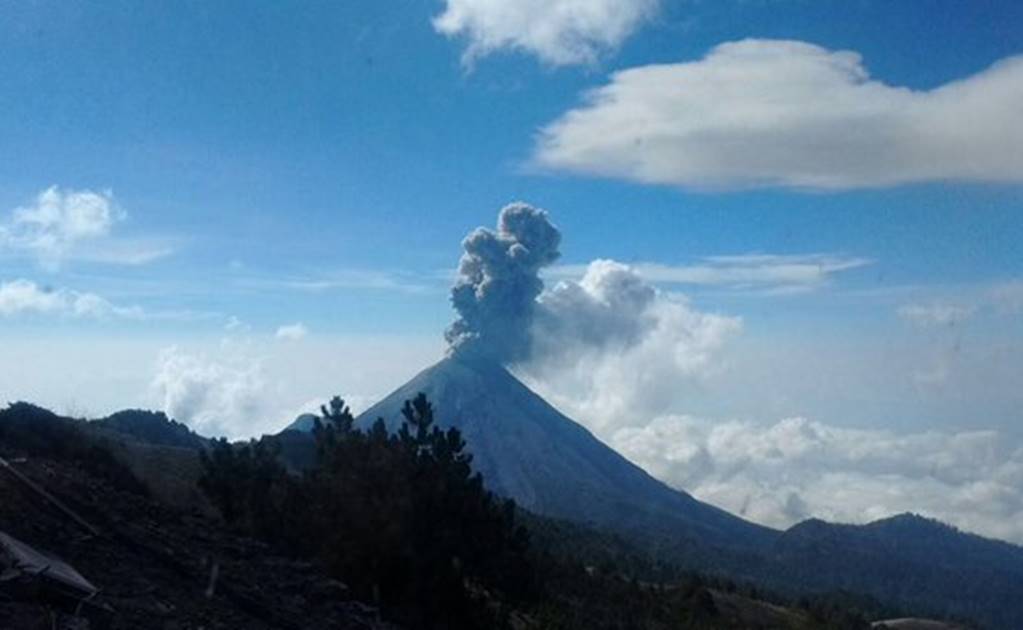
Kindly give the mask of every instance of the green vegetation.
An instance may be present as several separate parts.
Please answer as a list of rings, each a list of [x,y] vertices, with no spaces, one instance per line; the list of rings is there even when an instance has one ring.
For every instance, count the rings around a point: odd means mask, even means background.
[[[352,427],[354,419],[341,398],[334,398],[314,424],[315,464],[300,474],[290,474],[279,461],[279,442],[271,438],[234,445],[220,439],[202,457],[201,488],[231,524],[294,554],[318,561],[351,588],[355,596],[378,605],[390,619],[413,628],[487,628],[686,629],[750,627],[750,619],[770,619],[764,627],[801,629],[857,629],[869,627],[862,615],[809,601],[792,608],[765,602],[755,589],[679,571],[672,566],[658,565],[616,537],[525,513],[488,492],[480,475],[471,473],[472,459],[458,430],[437,428],[431,403],[422,394],[404,403],[402,427],[391,435],[380,420],[366,432]]]
[[[227,520],[297,554],[318,560],[349,585],[357,597],[376,603],[394,620],[416,628],[487,627],[502,622],[507,602],[523,602],[531,596],[534,586],[526,529],[516,525],[514,504],[500,501],[484,489],[482,478],[471,471],[471,459],[457,430],[442,431],[434,425],[432,408],[423,396],[406,404],[404,427],[391,436],[380,422],[366,433],[352,428],[353,418],[340,399],[335,398],[314,429],[318,465],[300,476],[289,475],[278,461],[270,440],[255,441],[235,447],[221,440],[202,458],[204,473],[198,482]]]

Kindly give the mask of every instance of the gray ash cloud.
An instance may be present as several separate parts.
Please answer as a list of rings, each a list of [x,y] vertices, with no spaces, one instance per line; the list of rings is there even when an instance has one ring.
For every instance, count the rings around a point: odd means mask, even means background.
[[[520,202],[507,205],[500,211],[496,229],[476,228],[462,242],[464,252],[460,261],[457,280],[451,291],[451,301],[459,316],[444,334],[452,353],[478,355],[504,363],[520,360],[528,356],[531,345],[531,330],[537,306],[537,299],[545,287],[539,276],[540,269],[558,260],[561,234],[544,210]]]

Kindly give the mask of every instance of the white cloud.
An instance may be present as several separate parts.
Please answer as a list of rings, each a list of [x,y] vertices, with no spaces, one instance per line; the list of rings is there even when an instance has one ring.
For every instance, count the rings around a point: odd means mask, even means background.
[[[56,270],[68,259],[107,264],[138,266],[169,256],[179,248],[181,239],[160,237],[113,237],[111,233],[115,225],[126,218],[127,214],[116,202],[110,191],[68,190],[53,186],[39,193],[30,204],[14,209],[6,220],[0,222],[0,254],[5,251],[33,257],[46,269]]]
[[[631,268],[613,261],[599,260],[592,263],[581,281],[563,281],[542,295],[533,332],[534,346],[530,361],[515,367],[518,374],[534,389],[572,417],[582,419],[598,433],[628,417],[651,417],[665,412],[722,367],[717,357],[724,344],[742,329],[740,318],[698,312],[681,296],[660,292],[646,284]]]
[[[43,289],[34,283],[23,279],[0,283],[0,315],[12,315],[24,312],[32,312],[47,313],[64,310],[68,307],[66,294]]]
[[[230,315],[224,325],[224,330],[231,333],[240,332],[247,332],[251,329],[249,325],[235,315]]]
[[[54,186],[39,193],[32,204],[14,210],[10,219],[0,226],[0,245],[15,249],[28,251],[37,256],[41,264],[49,268],[57,268],[77,243],[108,235],[113,224],[124,217],[124,212],[116,205],[110,192],[76,191],[64,191]]]
[[[650,283],[724,287],[731,290],[761,292],[771,294],[784,294],[811,291],[827,286],[835,274],[863,267],[873,263],[870,259],[832,254],[786,255],[751,254],[747,255],[716,256],[707,257],[694,264],[686,265],[670,265],[648,262],[633,263],[629,266],[641,277]],[[549,276],[565,278],[581,277],[586,272],[586,265],[566,265],[551,269]]]
[[[278,339],[288,341],[297,341],[305,338],[309,332],[306,326],[299,322],[293,324],[280,326],[275,333],[275,337]]]
[[[72,291],[67,289],[52,289],[41,287],[35,283],[24,279],[0,283],[0,315],[11,316],[26,313],[55,314],[102,319],[114,317],[140,319],[146,317],[146,313],[138,306],[127,307],[114,305],[104,298],[93,293]]]
[[[609,436],[610,443],[655,476],[698,497],[759,522],[783,528],[811,516],[842,522],[864,522],[907,511],[919,512],[983,534],[1023,543],[1023,451],[995,431],[896,433],[888,430],[841,428],[802,418],[786,418],[771,425],[737,420],[717,422],[686,416],[663,416],[643,426],[621,428]]]
[[[411,294],[421,294],[436,291],[437,287],[432,285],[440,278],[430,277],[422,277],[415,273],[399,271],[388,271],[361,269],[336,269],[308,275],[272,279],[260,278],[249,278],[241,280],[244,285],[261,288],[284,289],[311,292],[321,292],[340,289],[395,291]]]
[[[812,516],[838,521],[863,522],[907,511],[920,512],[983,534],[1023,542],[1023,447],[996,430],[910,429],[915,419],[907,419],[902,433],[882,428],[845,428],[796,417],[765,423],[777,409],[813,407],[818,396],[846,422],[869,413],[863,402],[882,401],[870,409],[893,415],[897,404],[921,397],[923,401],[909,404],[910,412],[948,406],[963,410],[963,401],[988,397],[996,409],[1006,401],[1006,383],[1016,380],[1012,348],[1001,348],[998,361],[986,347],[964,347],[937,372],[927,384],[907,371],[932,356],[932,343],[861,348],[861,339],[830,347],[815,338],[799,338],[771,349],[750,339],[734,340],[743,329],[740,318],[699,311],[681,296],[653,289],[636,269],[610,261],[594,261],[579,281],[566,280],[541,295],[533,334],[534,356],[513,369],[531,388],[651,474],[710,503],[779,528]],[[736,420],[715,421],[684,414],[685,409],[721,410],[736,406],[762,421]],[[772,257],[711,258],[714,264],[749,266],[779,262]],[[919,317],[944,323],[967,312],[936,308]],[[734,282],[735,274],[695,274],[708,282]],[[819,282],[802,273],[764,282]],[[689,270],[668,275],[691,281]]]
[[[1009,182],[1023,182],[1023,126],[1017,124],[1019,104],[1023,99],[1023,56],[1010,57],[977,74],[924,91],[890,85],[871,79],[857,52],[830,50],[804,42],[752,39],[718,45],[703,59],[691,62],[637,67],[615,73],[608,84],[588,93],[585,102],[541,130],[533,161],[537,166],[648,183],[702,188],[789,187],[800,189],[846,189],[943,180]]]
[[[315,345],[278,343],[263,336],[238,335],[222,339],[218,345],[169,346],[159,352],[148,386],[149,403],[204,435],[223,435],[233,439],[252,437],[280,431],[300,413],[315,410],[334,395],[342,395],[354,410],[360,411],[413,376],[422,367],[442,356],[444,343],[439,338],[391,337],[321,337]],[[4,367],[0,355],[0,370]]]
[[[954,326],[964,323],[976,313],[976,307],[969,305],[936,303],[927,305],[911,304],[900,307],[897,312],[903,319],[920,326]]]
[[[954,299],[939,299],[928,302],[914,302],[902,305],[895,312],[907,321],[922,327],[957,326],[978,315],[1012,316],[1023,312],[1023,281],[1009,280],[998,283],[960,289]]]
[[[156,238],[105,238],[88,244],[83,244],[75,248],[68,256],[77,260],[107,264],[130,266],[141,266],[169,256],[175,253],[181,245],[180,239]]]
[[[240,352],[215,359],[205,355],[185,352],[176,347],[170,347],[161,352],[151,387],[159,398],[161,409],[171,417],[186,423],[195,430],[206,435],[235,437],[255,434],[254,428],[265,424],[267,380],[261,360],[251,358]]]
[[[479,58],[500,50],[512,50],[533,54],[546,63],[556,66],[594,62],[602,52],[614,50],[645,21],[651,18],[657,11],[659,0],[447,0],[444,12],[432,20],[436,30],[449,37],[462,36],[468,40],[468,46],[463,56],[463,63],[470,64]]]

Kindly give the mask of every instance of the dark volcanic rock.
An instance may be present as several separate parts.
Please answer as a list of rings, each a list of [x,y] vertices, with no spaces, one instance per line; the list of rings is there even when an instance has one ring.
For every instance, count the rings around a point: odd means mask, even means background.
[[[350,600],[344,585],[327,577],[312,565],[280,557],[259,542],[235,535],[214,519],[167,508],[137,493],[116,489],[75,464],[34,457],[23,458],[0,443],[0,457],[17,458],[10,465],[59,500],[100,532],[96,537],[0,467],[0,529],[37,549],[66,561],[101,590],[98,600],[114,609],[109,621],[111,629],[223,629],[388,628],[378,620],[374,609]],[[0,588],[0,628],[28,628],[75,627],[72,615],[37,600],[11,597]]]

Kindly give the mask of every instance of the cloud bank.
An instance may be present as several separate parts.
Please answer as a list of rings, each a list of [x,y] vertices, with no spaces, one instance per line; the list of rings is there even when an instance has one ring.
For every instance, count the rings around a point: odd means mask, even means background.
[[[649,418],[671,409],[704,380],[722,368],[718,351],[743,328],[739,317],[699,312],[683,296],[659,291],[645,282],[632,268],[610,260],[599,260],[592,262],[581,281],[562,281],[540,296],[529,358],[516,366],[516,372],[535,390],[600,433],[627,418]]]
[[[659,478],[694,495],[750,519],[782,528],[812,516],[834,521],[861,523],[912,510],[948,522],[963,529],[1023,543],[1023,451],[995,431],[896,433],[888,430],[841,428],[804,418],[789,418],[770,424],[734,420],[717,422],[689,416],[668,415],[641,426],[619,428],[608,439],[615,448]]]
[[[477,59],[501,50],[519,51],[534,55],[547,64],[558,66],[594,63],[602,52],[614,50],[645,21],[655,14],[659,4],[658,0],[488,0],[447,0],[445,10],[433,20],[434,29],[449,37],[463,37],[469,42],[462,61],[469,66]]]
[[[835,51],[804,42],[750,39],[717,45],[700,61],[642,66],[614,73],[609,83],[588,93],[582,106],[569,111],[540,131],[532,162],[543,168],[657,184],[697,188],[789,187],[799,189],[849,189],[937,181],[1023,182],[1023,126],[1017,124],[1019,104],[1023,99],[1023,56],[1006,58],[980,73],[926,91],[894,86],[872,79],[857,52]]]

